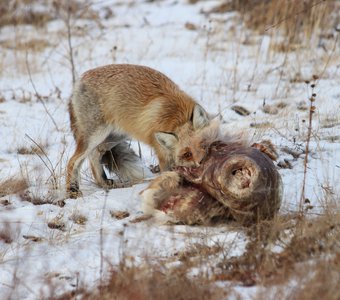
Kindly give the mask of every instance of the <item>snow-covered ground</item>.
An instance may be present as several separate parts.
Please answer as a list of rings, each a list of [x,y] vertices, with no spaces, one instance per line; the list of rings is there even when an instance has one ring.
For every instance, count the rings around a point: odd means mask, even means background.
[[[90,68],[111,63],[126,63],[146,65],[165,73],[213,114],[220,113],[225,121],[223,128],[231,132],[247,130],[255,141],[269,137],[277,146],[281,161],[288,160],[292,167],[279,169],[285,187],[281,212],[297,211],[300,200],[304,167],[304,153],[308,128],[309,98],[314,91],[316,97],[305,194],[313,206],[309,213],[317,213],[340,192],[340,67],[339,44],[333,52],[334,40],[321,41],[323,47],[308,48],[286,53],[274,52],[270,47],[270,35],[257,35],[243,27],[236,13],[216,14],[202,14],[220,1],[200,1],[194,5],[184,1],[115,1],[111,0],[91,5],[91,9],[98,13],[99,19],[71,19],[72,45],[77,76]],[[0,239],[0,299],[35,299],[49,295],[51,283],[59,294],[83,286],[96,286],[111,266],[117,265],[122,258],[132,256],[137,263],[146,259],[166,258],[197,243],[208,245],[223,245],[230,256],[241,255],[247,242],[245,235],[227,225],[214,227],[169,226],[156,223],[152,220],[133,222],[141,214],[139,193],[147,184],[141,184],[128,188],[111,190],[107,193],[94,185],[87,164],[82,169],[81,187],[85,197],[76,200],[66,199],[63,207],[54,204],[34,205],[17,195],[7,195],[0,199],[0,230],[8,232],[14,241],[8,243]],[[30,195],[42,199],[63,199],[65,167],[75,145],[69,126],[67,106],[72,89],[72,77],[66,23],[60,19],[49,22],[46,27],[38,28],[27,25],[2,27],[0,38],[0,62],[1,68],[0,95],[3,100],[0,104],[0,179],[28,177]],[[18,43],[33,40],[46,41],[49,45],[42,50],[18,50]],[[144,166],[158,163],[151,149],[142,145]],[[38,155],[18,154],[20,148],[36,147],[35,142],[47,152]],[[249,298],[254,292],[254,288],[238,287],[237,291]],[[304,81],[311,80],[314,74],[320,76],[313,91]],[[237,105],[245,108],[251,113],[246,116],[239,115],[232,108]],[[129,217],[118,219],[111,215],[116,211],[129,212]],[[53,190],[53,177],[59,189]],[[111,17],[105,18],[110,9],[113,13]]]

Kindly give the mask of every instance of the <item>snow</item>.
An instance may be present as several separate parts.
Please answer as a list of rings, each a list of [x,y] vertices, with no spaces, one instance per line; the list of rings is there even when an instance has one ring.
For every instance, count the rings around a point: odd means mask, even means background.
[[[294,169],[279,169],[285,186],[281,212],[296,211],[300,200],[303,175],[303,154],[297,159],[279,149],[285,146],[302,151],[305,146],[309,110],[301,111],[297,109],[298,103],[305,101],[307,106],[311,91],[304,82],[292,82],[288,80],[299,73],[303,79],[310,79],[313,74],[319,74],[326,63],[324,50],[316,48],[307,53],[273,53],[270,49],[270,36],[258,36],[244,28],[233,13],[218,15],[200,14],[220,1],[200,1],[192,6],[187,1],[166,0],[153,3],[138,1],[100,1],[91,7],[103,17],[106,6],[112,9],[113,17],[96,21],[84,19],[72,21],[72,40],[77,75],[93,67],[113,63],[127,63],[147,65],[164,73],[195,98],[212,114],[220,113],[225,121],[224,128],[232,132],[247,130],[254,140],[269,138],[278,146],[280,159],[289,159]],[[49,296],[52,281],[57,295],[83,285],[89,287],[97,285],[102,277],[100,264],[104,265],[104,276],[126,256],[133,256],[137,264],[147,259],[166,258],[197,243],[224,245],[229,257],[243,254],[247,240],[244,234],[228,226],[206,227],[172,226],[160,224],[152,220],[133,223],[134,218],[141,216],[139,192],[146,187],[146,183],[106,192],[94,185],[88,165],[83,165],[81,186],[84,196],[76,200],[66,199],[64,208],[53,204],[34,205],[17,195],[8,195],[0,199],[10,201],[9,206],[0,205],[0,230],[10,230],[13,241],[9,243],[0,240],[0,298],[5,299],[11,295],[11,299],[34,299]],[[51,45],[41,52],[23,51],[2,47],[0,95],[6,100],[0,104],[0,180],[23,174],[28,177],[31,193],[38,197],[64,198],[65,167],[75,145],[69,126],[67,103],[72,91],[72,80],[65,24],[62,20],[54,20],[44,28],[25,26],[1,28],[1,41],[21,39],[46,39]],[[317,110],[314,117],[305,195],[314,207],[312,213],[321,210],[325,200],[339,194],[340,164],[340,112],[339,55],[334,55],[315,89]],[[21,155],[16,152],[21,147],[31,148],[36,143],[43,146],[47,155]],[[282,101],[288,105],[273,116],[262,112],[263,101],[273,106]],[[151,149],[142,144],[144,166],[156,164],[157,160]],[[235,287],[244,298],[250,298],[258,288]],[[241,105],[252,113],[248,116],[240,116],[230,109],[234,105]],[[121,221],[112,217],[109,211],[127,211],[131,215]],[[57,219],[64,224],[63,230],[48,228],[47,223]],[[74,214],[86,217],[84,226],[71,220]],[[270,122],[269,128],[252,128],[249,124]],[[59,189],[53,192],[51,182],[55,175]],[[186,21],[194,24],[198,29],[190,30],[185,28]],[[23,236],[40,237],[41,241],[35,242]],[[45,107],[36,96],[36,90],[43,99]]]

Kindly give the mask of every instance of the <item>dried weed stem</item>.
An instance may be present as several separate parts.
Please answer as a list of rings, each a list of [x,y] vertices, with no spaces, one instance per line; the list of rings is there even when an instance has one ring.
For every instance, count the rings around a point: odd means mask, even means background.
[[[65,21],[64,19],[67,30],[67,38],[69,54],[69,59],[71,67],[72,81],[73,84],[75,84],[76,78],[75,66],[74,61],[74,56],[72,42],[71,23],[71,16],[72,10],[71,12],[71,7],[68,7],[67,10],[67,15]]]
[[[303,181],[302,185],[300,201],[299,208],[299,212],[302,217],[303,214],[303,206],[305,202],[306,198],[305,197],[305,189],[307,177],[308,159],[310,143],[312,133],[313,123],[313,116],[315,112],[316,108],[315,103],[316,98],[316,94],[314,91],[316,85],[315,81],[318,80],[318,76],[314,75],[313,76],[313,80],[311,84],[309,81],[304,82],[308,85],[310,85],[311,89],[311,95],[309,98],[310,105],[309,108],[309,115],[307,133],[306,144],[305,148],[304,169]]]
[[[54,167],[46,152],[44,150],[36,141],[27,134],[25,134],[25,138],[26,137],[32,142],[33,142],[40,151],[36,151],[35,153],[40,159],[46,167],[50,173],[50,177],[52,178],[52,183],[53,189],[58,189],[58,182],[57,178],[56,171],[55,172],[56,167]],[[46,160],[44,159],[45,157],[46,159]],[[43,155],[40,154],[42,153]]]
[[[45,111],[50,118],[55,127],[58,132],[59,130],[59,129],[56,122],[48,110],[45,103],[44,102],[41,96],[38,92],[34,83],[31,72],[30,67],[28,61],[28,54],[26,51],[26,67],[29,77],[30,82],[34,90],[36,96],[38,100],[43,106]]]

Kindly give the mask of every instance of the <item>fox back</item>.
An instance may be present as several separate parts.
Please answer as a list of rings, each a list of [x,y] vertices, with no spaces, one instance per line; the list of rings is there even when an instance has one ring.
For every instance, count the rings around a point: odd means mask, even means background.
[[[147,67],[131,65],[109,65],[91,70],[84,73],[74,90],[74,96],[72,99],[72,104],[76,113],[78,126],[77,127],[80,131],[91,130],[95,129],[105,124],[113,125],[118,129],[128,134],[134,138],[147,144],[153,144],[154,140],[153,134],[157,131],[173,132],[179,126],[183,124],[191,118],[196,102],[189,96],[178,88],[178,86],[162,73]]]

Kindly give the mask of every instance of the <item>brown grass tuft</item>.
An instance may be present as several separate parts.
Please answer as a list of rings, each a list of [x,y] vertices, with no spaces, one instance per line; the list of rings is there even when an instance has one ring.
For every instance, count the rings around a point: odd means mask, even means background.
[[[12,243],[14,239],[13,237],[12,230],[10,224],[11,223],[5,222],[1,224],[0,231],[0,241],[2,241],[7,244],[8,244]]]
[[[110,299],[131,300],[158,299],[167,300],[180,299],[184,300],[188,299],[212,299],[210,300],[226,298],[227,293],[221,289],[215,286],[210,286],[208,282],[203,280],[201,277],[190,280],[186,273],[179,269],[171,269],[169,270],[164,267],[151,265],[138,267],[128,267],[122,264],[118,270],[112,271],[110,279],[106,284],[93,291],[85,292],[81,291],[81,295],[77,295],[77,299],[89,299],[94,300],[99,299],[103,300]],[[74,299],[74,294],[72,295],[63,295],[63,299]]]
[[[259,285],[272,286],[286,284],[293,279],[298,282],[303,282],[305,283],[294,289],[292,293],[303,294],[309,290],[305,286],[312,285],[315,280],[322,280],[323,289],[327,289],[328,283],[330,289],[334,288],[334,280],[326,280],[321,278],[321,275],[328,269],[332,270],[339,269],[339,266],[333,266],[335,260],[339,263],[340,249],[338,242],[340,238],[340,213],[331,215],[325,215],[313,218],[300,217],[293,215],[285,217],[281,216],[272,221],[263,222],[250,228],[248,233],[251,240],[247,247],[246,251],[242,256],[229,259],[221,263],[223,271],[218,277],[219,280],[235,281],[242,285],[247,286]],[[309,299],[307,298],[294,298],[289,297],[289,299]],[[321,294],[321,288],[319,283],[320,292]],[[339,275],[335,278],[339,279]]]
[[[49,41],[41,39],[34,39],[36,38],[25,41],[19,41],[11,39],[1,41],[0,44],[3,48],[11,49],[21,51],[40,52],[44,50],[48,47],[51,46]]]
[[[17,149],[17,154],[26,155],[43,155],[44,153],[41,147],[36,146],[32,146],[28,148],[26,146],[22,146]]]
[[[28,188],[28,184],[27,180],[22,178],[17,178],[13,177],[3,181],[0,181],[0,197],[6,196],[7,195],[19,193],[23,191]]]
[[[31,190],[24,190],[19,193],[19,196],[22,201],[26,201],[31,203],[34,205],[42,205],[49,204],[56,205],[62,207],[66,204],[65,203],[64,199],[57,199],[53,193],[48,193],[44,195],[39,193],[39,191],[35,191],[33,194]]]
[[[276,0],[234,0],[230,1],[226,1],[210,10],[209,13],[223,13],[233,11],[239,12],[247,27],[260,33],[272,33],[276,34],[279,32],[285,36],[284,42],[280,42],[276,45],[275,50],[284,52],[298,48],[304,43],[310,42],[311,36],[318,37],[334,38],[333,28],[336,26],[337,18],[336,10],[340,9],[338,1],[332,0],[312,0],[298,1]]]
[[[8,25],[14,25],[14,26],[18,25],[27,24],[36,26],[41,27],[45,25],[49,21],[53,19],[51,14],[47,12],[43,12],[35,11],[32,5],[37,1],[30,0],[32,1],[26,0],[18,0],[12,1],[0,0],[0,12],[1,16],[0,21],[0,27]]]
[[[299,283],[298,287],[294,288],[288,295],[287,299],[319,299],[336,300],[340,299],[340,291],[339,287],[340,277],[340,256],[339,252],[329,258],[325,257],[310,264],[311,265],[306,265],[301,269],[296,268],[296,272],[298,273],[299,277]]]
[[[100,19],[98,13],[91,8],[90,1],[68,0],[57,1],[43,0],[13,0],[9,1],[5,0],[0,0],[0,28],[4,26],[31,25],[37,27],[43,27],[50,21],[62,18],[65,13],[69,13],[77,18],[89,19],[99,23]],[[44,11],[40,11],[39,7],[45,7]]]
[[[74,213],[70,216],[70,220],[71,220],[75,223],[79,225],[85,225],[88,220],[86,216],[78,213]]]

